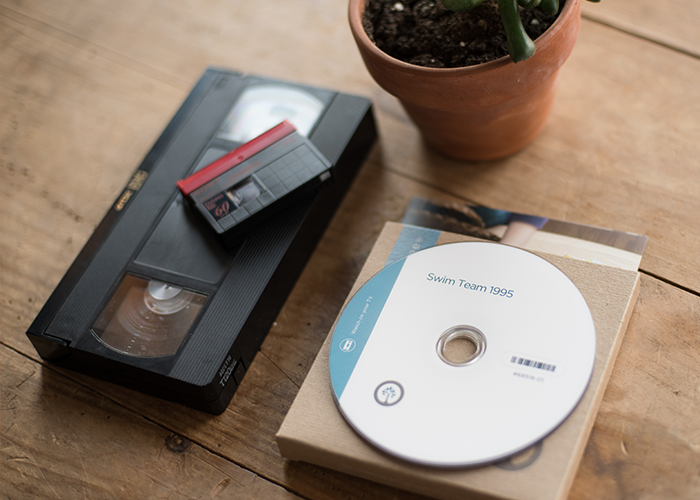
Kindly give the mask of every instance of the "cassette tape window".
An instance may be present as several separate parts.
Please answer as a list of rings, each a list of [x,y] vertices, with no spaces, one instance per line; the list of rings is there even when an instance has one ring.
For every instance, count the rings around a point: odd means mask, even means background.
[[[197,317],[207,297],[202,294],[197,293],[159,281],[146,279],[127,274],[92,328],[93,332],[102,343],[114,351],[134,357],[157,357],[174,355]]]
[[[291,86],[279,84],[263,84],[252,86],[245,90],[241,97],[228,116],[222,129],[219,134],[220,138],[242,143],[247,142],[287,119],[303,137],[308,136],[326,106],[323,102],[310,93]]]

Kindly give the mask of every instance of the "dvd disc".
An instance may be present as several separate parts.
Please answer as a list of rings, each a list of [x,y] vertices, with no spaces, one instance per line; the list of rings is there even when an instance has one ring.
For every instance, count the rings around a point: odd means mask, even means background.
[[[333,392],[340,411],[351,426],[368,441],[390,454],[421,464],[439,466],[476,466],[504,459],[542,440],[565,420],[578,403],[588,385],[593,370],[596,348],[595,329],[588,306],[578,289],[557,267],[533,253],[497,243],[467,242],[442,245],[421,250],[386,267],[366,283],[347,303],[333,330],[329,364]]]

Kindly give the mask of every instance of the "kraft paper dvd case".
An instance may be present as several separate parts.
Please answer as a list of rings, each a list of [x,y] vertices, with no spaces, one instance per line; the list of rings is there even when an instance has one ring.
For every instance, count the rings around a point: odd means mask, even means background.
[[[282,456],[292,460],[304,461],[406,490],[442,499],[467,498],[486,498],[520,500],[563,499],[568,495],[638,294],[639,286],[638,267],[646,241],[644,236],[464,205],[435,203],[421,198],[413,200],[402,223],[387,222],[350,293],[350,297],[369,279],[387,265],[415,250],[447,243],[480,239],[509,242],[538,254],[557,266],[576,284],[588,303],[596,328],[597,353],[593,375],[582,399],[569,417],[540,443],[498,464],[473,468],[440,468],[418,465],[386,454],[364,440],[344,419],[334,401],[328,372],[329,334],[276,437]]]

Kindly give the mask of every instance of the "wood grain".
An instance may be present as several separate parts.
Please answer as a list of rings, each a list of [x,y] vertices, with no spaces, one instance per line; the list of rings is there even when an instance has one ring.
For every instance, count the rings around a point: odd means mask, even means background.
[[[117,3],[106,0],[90,0],[62,5],[44,0],[29,1],[5,1],[7,14],[54,36],[71,40],[72,44],[174,85],[192,87],[207,66],[223,66],[251,73],[282,77],[292,81],[312,82],[317,85],[359,91],[372,82],[363,67],[348,28],[346,0],[315,0],[308,2],[273,0],[262,3],[254,3],[244,0],[214,1],[203,4],[194,0],[181,1],[169,7],[158,0],[127,0]]]
[[[286,499],[299,498],[283,488],[267,481],[183,437],[152,423],[91,390],[4,347],[0,347],[0,362],[3,366],[1,451],[2,467],[2,481],[1,490],[3,498],[117,498],[121,499],[150,498],[186,499],[191,498],[228,498],[235,493],[236,498],[265,498]]]
[[[20,325],[25,329],[36,314],[170,118],[186,93],[62,42],[3,16],[1,74],[0,170],[2,177],[0,185],[2,237],[2,273],[0,280],[3,292],[0,320],[4,331]],[[29,342],[19,334],[14,339],[30,351]]]
[[[631,320],[571,494],[572,499],[658,498],[695,499],[700,496],[700,420],[697,415],[700,404],[700,374],[697,369],[700,352],[700,298],[650,278],[643,277],[639,300]]]
[[[585,2],[582,5],[582,15],[587,19],[606,24],[620,30],[648,39],[695,57],[700,57],[700,3],[693,0],[685,0],[670,2],[660,2],[652,0],[604,0],[597,4]]]
[[[426,149],[399,104],[370,81],[347,29],[345,0],[246,2],[242,0],[195,2],[2,0],[0,15],[0,368],[2,391],[0,491],[7,498],[103,497],[232,498],[418,498],[403,492],[305,464],[285,462],[280,456],[273,438],[385,220],[399,220],[413,195],[462,200],[645,234],[651,237],[641,267],[661,279],[645,276],[639,300],[572,493],[572,498],[694,497],[700,465],[697,374],[700,313],[697,215],[699,211],[700,61],[687,55],[697,48],[697,32],[684,28],[698,8],[687,0],[685,19],[677,9],[644,0],[607,1],[587,8],[577,49],[562,74],[558,99],[549,126],[535,144],[512,158],[487,164],[465,164],[446,159]],[[42,363],[24,332],[93,230],[200,75],[211,64],[362,94],[373,98],[381,138],[297,284],[228,410],[217,418]],[[646,18],[662,19],[653,30],[631,36],[623,21],[643,27]],[[592,11],[601,7],[617,21],[593,21]]]

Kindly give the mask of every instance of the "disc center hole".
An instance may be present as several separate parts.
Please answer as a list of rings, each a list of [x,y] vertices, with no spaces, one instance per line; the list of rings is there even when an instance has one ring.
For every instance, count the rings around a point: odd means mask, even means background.
[[[473,339],[465,337],[457,337],[445,342],[444,355],[447,360],[454,364],[463,364],[472,359],[477,350],[477,346]]]
[[[471,364],[478,360],[484,354],[486,347],[486,340],[482,332],[474,327],[464,325],[460,325],[447,329],[440,337],[437,346],[437,352],[440,358],[446,363],[453,366],[463,366]]]

